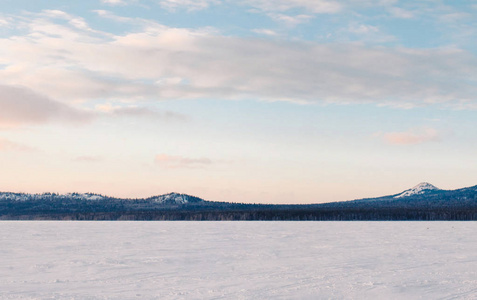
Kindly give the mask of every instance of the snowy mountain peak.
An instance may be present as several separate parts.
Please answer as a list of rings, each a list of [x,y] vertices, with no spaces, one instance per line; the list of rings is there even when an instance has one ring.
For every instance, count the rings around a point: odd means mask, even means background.
[[[415,189],[428,189],[437,190],[440,189],[435,186],[427,182],[422,182],[412,188]]]
[[[412,188],[407,190],[396,196],[393,198],[399,198],[422,194],[428,191],[437,190],[439,190],[440,189],[431,184],[426,182],[422,182]]]

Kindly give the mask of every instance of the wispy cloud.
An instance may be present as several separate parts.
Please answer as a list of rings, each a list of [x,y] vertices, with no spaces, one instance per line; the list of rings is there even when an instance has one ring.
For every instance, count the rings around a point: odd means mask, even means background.
[[[113,6],[118,5],[126,5],[127,3],[127,1],[121,0],[102,0],[100,1],[104,4],[113,5]]]
[[[168,111],[162,112],[142,107],[125,107],[121,108],[113,109],[112,114],[118,116],[124,116],[143,117],[147,117],[157,119],[182,120],[186,120],[187,116],[179,113]]]
[[[254,32],[258,34],[261,34],[271,36],[277,36],[278,34],[278,33],[270,29],[258,28],[260,29],[253,29],[252,32]]]
[[[168,10],[173,11],[177,10],[178,9],[185,9],[189,11],[200,10],[208,8],[210,5],[217,4],[218,4],[222,1],[218,0],[160,0],[159,2],[162,7]]]
[[[396,40],[395,36],[382,32],[378,26],[376,26],[365,24],[358,24],[354,23],[350,24],[347,30],[343,30],[339,31],[337,36],[341,36],[344,37],[344,40],[348,40],[350,35],[357,38],[360,42],[365,42],[369,44],[377,44],[384,43]]]
[[[0,27],[5,27],[9,25],[10,23],[10,22],[7,18],[1,17],[0,18]]]
[[[331,14],[336,13],[342,10],[343,6],[340,1],[318,0],[247,0],[242,2],[242,3],[250,6],[257,9],[268,12],[272,12],[276,11],[283,12],[289,11],[295,9],[304,9],[310,13],[319,14]]]
[[[381,135],[384,141],[389,144],[394,145],[411,145],[420,144],[428,142],[438,141],[441,139],[441,135],[436,129],[430,128],[424,128],[420,129],[411,129],[407,131],[403,132],[393,132],[385,133]]]
[[[104,114],[109,115],[120,117],[143,117],[155,119],[168,120],[187,120],[188,118],[186,115],[170,111],[159,111],[149,108],[145,107],[129,106],[116,106],[110,103],[106,103],[108,104],[96,105],[95,110],[99,112]]]
[[[155,158],[155,163],[163,167],[168,168],[202,168],[213,164],[213,161],[208,158],[192,158],[181,156],[177,156],[165,154],[158,154]]]
[[[104,158],[100,156],[88,155],[84,155],[82,156],[78,156],[72,159],[72,161],[77,162],[91,162],[91,163],[95,162],[99,162],[104,160]]]
[[[79,122],[85,122],[91,120],[92,115],[84,111],[78,110],[40,95],[26,88],[14,86],[0,85],[0,127],[14,127],[26,124],[35,123],[45,123],[50,121]]]
[[[376,33],[380,30],[375,26],[361,24],[356,26],[351,26],[349,27],[349,31],[354,33],[361,34]]]
[[[392,7],[388,9],[389,13],[394,17],[404,19],[410,19],[415,17],[414,13],[413,12],[402,8],[396,7]]]
[[[251,8],[265,12],[284,12],[296,9],[304,9],[314,14],[335,13],[339,12],[344,7],[339,1],[323,0],[247,0],[241,2],[240,5],[251,7]],[[221,0],[160,0],[159,3],[162,7],[171,11],[175,11],[181,9],[192,11],[206,9],[213,5],[220,5],[220,4],[233,1]],[[120,0],[104,0],[116,2]]]
[[[308,22],[309,20],[313,18],[313,16],[308,14],[291,15],[287,14],[279,13],[268,13],[267,15],[274,20],[285,24],[289,26],[296,26],[296,25]]]
[[[26,145],[8,140],[9,139],[0,138],[0,151],[12,151],[19,152],[17,151],[24,152],[32,152],[37,151],[37,149]]]

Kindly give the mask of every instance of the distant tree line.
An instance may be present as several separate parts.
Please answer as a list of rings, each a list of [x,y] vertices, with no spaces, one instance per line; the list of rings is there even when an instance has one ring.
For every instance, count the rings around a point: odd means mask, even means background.
[[[99,200],[86,200],[74,194],[70,197],[48,194],[41,195],[41,200],[38,195],[9,194],[9,198],[4,197],[0,202],[0,220],[141,220],[145,221],[160,220],[221,221],[378,221],[401,221],[409,220],[422,221],[445,220],[477,220],[477,186],[453,191],[434,191],[421,195],[397,199],[391,196],[353,201],[320,204],[298,205],[274,205],[216,202],[204,201],[199,198],[190,198],[192,202],[184,203],[159,203],[152,198],[144,199],[121,199],[105,197]]]
[[[13,213],[0,215],[0,219],[5,220],[119,220],[152,221],[166,220],[171,221],[423,221],[446,220],[477,220],[477,208],[442,208],[438,209],[432,208],[427,209],[405,208],[330,208],[287,209],[263,208],[231,209],[216,210],[218,209],[169,210],[111,211],[85,211],[67,212],[47,211],[31,213]]]

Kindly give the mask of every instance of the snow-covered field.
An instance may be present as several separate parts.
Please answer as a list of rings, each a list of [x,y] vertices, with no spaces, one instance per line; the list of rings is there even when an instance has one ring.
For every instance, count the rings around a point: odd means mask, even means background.
[[[477,299],[477,222],[65,222],[29,222],[0,222],[0,299]]]

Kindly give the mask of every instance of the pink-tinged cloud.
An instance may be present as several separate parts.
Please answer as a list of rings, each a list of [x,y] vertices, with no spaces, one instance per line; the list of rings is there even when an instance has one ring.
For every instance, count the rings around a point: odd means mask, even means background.
[[[213,164],[212,160],[205,158],[191,158],[180,156],[175,156],[164,154],[158,154],[155,158],[155,163],[167,168],[201,168]]]
[[[0,151],[9,151],[20,152],[18,151],[25,152],[29,152],[36,151],[38,150],[34,148],[23,144],[18,143],[5,139],[0,138]]]
[[[88,121],[92,118],[91,114],[76,109],[38,94],[26,88],[14,86],[0,85],[0,127],[13,127],[26,124],[32,124],[45,123],[51,121],[82,122]]]
[[[96,11],[101,17],[118,21],[132,28],[117,36],[92,28],[84,19],[58,11],[45,11],[37,14],[30,13],[27,18],[12,18],[11,27],[25,28],[27,32],[23,35],[0,38],[0,64],[6,65],[0,72],[0,81],[6,84],[20,84],[52,99],[80,102],[102,100],[126,102],[171,99],[255,99],[309,103],[321,102],[332,103],[371,103],[404,107],[412,107],[432,104],[462,108],[475,107],[477,90],[477,57],[468,51],[452,48],[419,49],[399,47],[395,48],[366,46],[361,43],[323,43],[293,40],[274,40],[227,36],[208,27],[199,29],[173,28],[150,20],[126,18],[103,11]],[[316,13],[338,11],[342,8],[338,1],[294,0],[251,0],[260,10],[289,22],[307,21],[308,15],[291,16],[284,13],[290,9],[304,7]],[[166,0],[171,5],[194,5],[216,1]],[[357,30],[368,35],[379,29],[367,26]]]
[[[440,140],[440,135],[438,131],[434,129],[430,128],[418,130],[410,130],[406,132],[392,132],[383,134],[383,138],[388,144],[397,145],[412,145],[419,144],[427,142],[436,141]]]
[[[117,117],[132,117],[147,118],[159,120],[179,120],[183,121],[189,118],[185,115],[170,111],[159,111],[145,107],[129,106],[126,107],[122,106],[116,106],[111,103],[95,105],[95,111],[100,113]]]
[[[186,120],[187,116],[179,113],[168,111],[161,112],[153,110],[143,107],[123,107],[121,108],[115,108],[109,112],[115,116],[122,117],[143,117],[155,119],[170,120]]]

